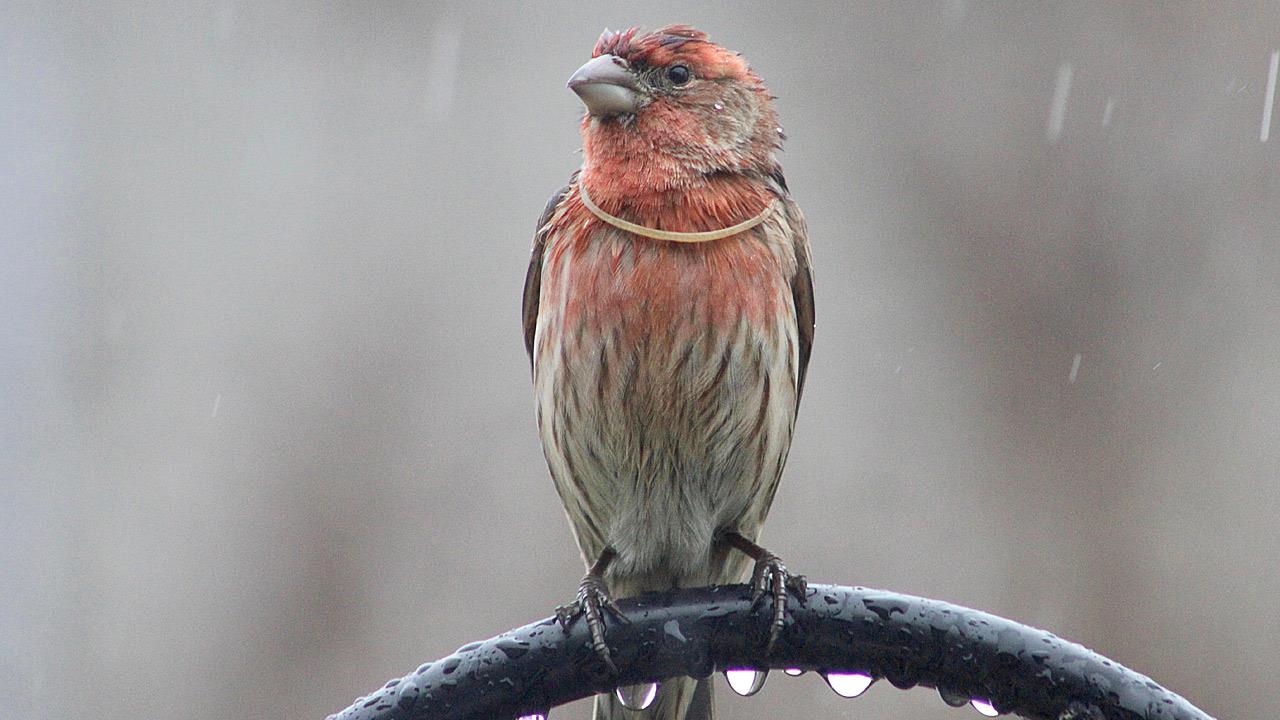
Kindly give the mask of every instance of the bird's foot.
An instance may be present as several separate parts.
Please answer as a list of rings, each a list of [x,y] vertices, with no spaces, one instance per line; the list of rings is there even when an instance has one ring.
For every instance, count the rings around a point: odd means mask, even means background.
[[[592,648],[612,673],[617,674],[618,670],[612,659],[610,651],[604,639],[604,611],[608,611],[617,619],[623,622],[629,622],[612,598],[602,577],[598,573],[589,572],[582,578],[575,602],[556,608],[556,616],[563,629],[567,630],[579,617],[584,617],[590,634]]]
[[[803,605],[807,589],[807,581],[804,575],[793,575],[789,573],[779,557],[765,550],[756,560],[751,580],[752,606],[767,594],[772,604],[773,613],[771,621],[767,651],[771,651],[782,631],[785,621],[788,590],[792,592]]]

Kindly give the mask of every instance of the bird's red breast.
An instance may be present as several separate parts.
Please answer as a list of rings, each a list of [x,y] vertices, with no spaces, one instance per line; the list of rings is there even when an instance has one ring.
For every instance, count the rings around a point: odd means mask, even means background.
[[[749,241],[737,236],[702,243],[683,244],[645,238],[617,231],[594,216],[583,204],[575,190],[567,199],[549,231],[544,270],[544,297],[563,298],[564,327],[591,334],[619,333],[637,338],[664,337],[673,342],[687,342],[687,335],[705,328],[727,330],[742,319],[757,329],[775,321],[790,299],[785,279],[794,273],[794,260],[786,267],[790,248],[772,247],[770,242]],[[678,193],[625,193],[626,184],[607,179],[596,183],[585,173],[592,199],[605,211],[649,227],[682,232],[713,230],[732,225],[760,213],[774,198],[768,191],[740,178],[727,179],[709,187]]]

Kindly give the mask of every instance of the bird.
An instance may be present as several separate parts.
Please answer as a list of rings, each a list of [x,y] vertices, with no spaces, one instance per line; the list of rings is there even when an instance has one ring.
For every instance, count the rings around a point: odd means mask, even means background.
[[[524,340],[531,366],[537,423],[547,465],[587,569],[574,602],[556,611],[563,625],[585,617],[595,654],[616,672],[604,632],[607,622],[623,621],[615,599],[674,588],[741,582],[749,569],[754,599],[771,601],[769,647],[784,628],[788,591],[804,597],[804,578],[790,573],[779,557],[757,544],[790,449],[814,337],[814,302],[810,247],[804,217],[789,192],[778,158],[784,137],[769,89],[741,56],[711,41],[706,33],[686,25],[671,25],[648,32],[604,30],[587,61],[567,81],[587,109],[581,121],[582,165],[549,201],[537,223],[522,303]],[[596,696],[596,720],[706,720],[714,716],[710,679],[679,678],[663,682],[651,705],[640,712],[625,708],[614,694]]]

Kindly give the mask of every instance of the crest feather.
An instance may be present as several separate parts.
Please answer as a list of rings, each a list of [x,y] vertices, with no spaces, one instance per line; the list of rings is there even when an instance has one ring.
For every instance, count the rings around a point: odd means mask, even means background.
[[[610,54],[630,60],[641,60],[658,47],[673,49],[690,42],[699,43],[709,42],[707,34],[688,25],[682,24],[672,24],[638,36],[639,28],[633,27],[616,33],[607,29],[602,33],[593,50],[592,57]]]

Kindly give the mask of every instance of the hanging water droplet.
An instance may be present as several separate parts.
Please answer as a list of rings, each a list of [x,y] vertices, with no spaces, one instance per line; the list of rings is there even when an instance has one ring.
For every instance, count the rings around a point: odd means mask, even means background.
[[[939,686],[937,690],[943,702],[952,707],[961,707],[970,701],[968,694],[955,690]]]
[[[975,710],[980,714],[987,717],[995,717],[1000,714],[989,700],[975,697],[971,699],[970,703]]]
[[[644,710],[651,706],[654,701],[659,687],[657,682],[632,685],[620,686],[615,690],[615,694],[622,705],[629,710]]]
[[[723,672],[732,690],[741,696],[750,696],[756,694],[763,686],[767,678],[768,670],[758,670],[751,668],[731,668]]]
[[[853,698],[864,693],[875,680],[871,676],[861,673],[843,673],[831,672],[824,675],[825,679],[832,690],[842,697]]]
[[[805,672],[803,669],[797,668],[788,668],[783,671],[787,676],[797,677],[801,675]]]

